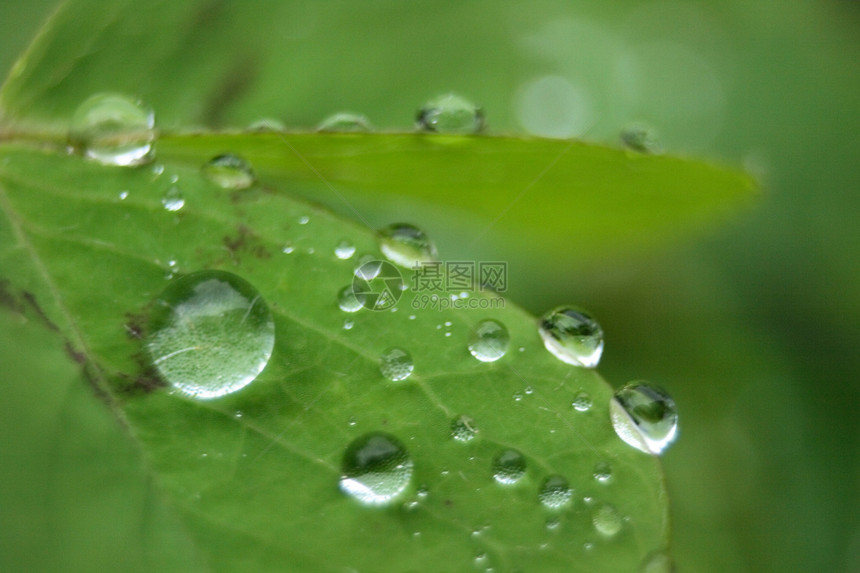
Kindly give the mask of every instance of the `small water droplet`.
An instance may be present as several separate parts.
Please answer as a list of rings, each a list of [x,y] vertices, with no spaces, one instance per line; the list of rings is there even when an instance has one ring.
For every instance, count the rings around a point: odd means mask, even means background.
[[[155,139],[153,111],[141,103],[121,94],[111,93],[99,93],[85,100],[75,111],[70,122],[69,140],[72,147],[86,157],[106,165],[133,166],[144,164],[154,160],[153,143]]]
[[[234,274],[222,271],[200,271],[173,281],[157,299],[150,321],[150,333],[147,346],[155,367],[163,379],[183,394],[200,399],[216,398],[239,390],[254,380],[266,365],[272,353],[275,337],[273,319],[259,292],[248,282]]]
[[[526,395],[530,395],[534,393],[534,389],[532,386],[528,386],[524,389],[524,392]]]
[[[571,307],[560,307],[548,313],[541,319],[539,331],[546,348],[556,357],[566,363],[589,368],[595,367],[599,362],[603,349],[604,342],[602,329],[598,323],[590,314],[583,310]]]
[[[248,125],[247,130],[254,132],[279,132],[286,131],[286,125],[280,120],[275,118],[265,117],[257,120]]]
[[[174,212],[181,210],[185,204],[185,200],[181,190],[175,186],[171,186],[165,193],[161,201],[163,206],[167,211]]]
[[[298,220],[298,224],[300,225],[304,225],[308,224],[310,220],[310,216],[304,215],[306,216],[301,216]]]
[[[357,133],[368,132],[372,130],[370,122],[364,115],[347,112],[340,112],[332,115],[323,120],[317,128],[317,132],[340,133]]]
[[[595,480],[601,483],[609,483],[612,478],[612,470],[610,465],[606,462],[598,462],[595,466],[593,473],[593,476]]]
[[[483,111],[468,100],[458,95],[449,93],[439,96],[428,101],[423,107],[418,110],[416,121],[416,127],[421,130],[431,132],[462,134],[470,134],[477,133],[483,130],[485,124]]]
[[[639,573],[672,573],[674,570],[674,566],[671,557],[663,551],[658,550],[647,555],[640,564]]]
[[[572,407],[579,412],[586,412],[590,410],[592,406],[592,400],[589,394],[584,391],[579,391],[574,397],[572,401]]]
[[[408,320],[415,320],[417,318],[416,315],[413,314],[408,316]]]
[[[347,260],[351,258],[354,254],[356,250],[355,245],[350,242],[346,240],[342,240],[335,248],[335,256],[339,259],[343,260]]]
[[[628,444],[644,452],[659,455],[675,440],[677,433],[678,415],[675,403],[669,394],[660,388],[639,381],[630,383],[616,391],[610,403],[610,414],[613,426],[618,436]]]
[[[469,352],[477,359],[483,362],[492,362],[497,360],[504,356],[510,343],[510,336],[506,327],[501,323],[492,319],[487,319],[482,321],[476,326],[474,334],[468,346]]]
[[[343,322],[343,329],[345,330],[349,330],[353,329],[354,325],[354,321],[347,319],[346,318]]]
[[[494,460],[492,466],[493,477],[495,481],[501,484],[508,485],[515,484],[523,478],[526,472],[526,461],[523,455],[518,451],[511,449],[507,449],[500,453]]]
[[[342,311],[351,313],[358,312],[362,307],[362,303],[356,296],[352,285],[347,285],[340,290],[338,294],[338,306]]]
[[[408,488],[413,472],[413,462],[404,445],[393,436],[382,432],[372,432],[356,439],[347,447],[342,464],[342,474],[339,484],[341,490],[363,504],[373,506],[390,504]]]
[[[558,517],[555,516],[548,519],[545,524],[548,531],[553,531],[557,530],[560,526],[561,522]]]
[[[523,394],[519,392],[515,392],[517,393],[514,393],[512,397],[513,397],[514,401],[519,402],[523,400]]]
[[[128,198],[129,194],[129,191],[125,190],[119,193],[118,197],[120,201],[123,201]]]
[[[545,479],[540,489],[538,496],[540,502],[544,507],[554,510],[560,509],[570,503],[573,495],[573,491],[568,482],[563,476],[557,475],[551,475]]]
[[[623,525],[623,519],[614,506],[608,503],[604,503],[597,507],[592,515],[592,522],[594,527],[597,532],[606,537],[614,537],[621,529]]]
[[[621,140],[627,147],[638,152],[654,154],[660,153],[661,148],[657,134],[652,128],[643,124],[637,123],[624,128],[621,133]]]
[[[379,231],[380,241],[380,249],[384,256],[396,264],[411,269],[418,264],[436,261],[438,256],[435,246],[424,231],[413,225],[405,223],[398,223],[387,226]]]
[[[460,442],[469,442],[475,439],[478,433],[478,429],[474,421],[471,417],[464,415],[460,415],[453,419],[451,423],[451,436],[456,440]]]
[[[242,411],[240,410],[238,410],[234,412],[234,418],[239,419],[241,419],[243,416],[244,415]]]
[[[414,365],[411,356],[406,350],[394,347],[383,352],[380,358],[380,371],[385,378],[391,381],[401,381],[406,379],[413,373]]]
[[[205,177],[218,186],[225,189],[238,190],[247,189],[255,183],[256,177],[249,162],[235,154],[225,153],[215,157],[203,166],[202,171]]]
[[[294,246],[290,243],[288,243],[283,247],[282,252],[286,254],[290,254],[294,252]]]
[[[165,169],[164,165],[162,164],[156,164],[152,166],[151,171],[155,178],[160,177],[163,173]]]

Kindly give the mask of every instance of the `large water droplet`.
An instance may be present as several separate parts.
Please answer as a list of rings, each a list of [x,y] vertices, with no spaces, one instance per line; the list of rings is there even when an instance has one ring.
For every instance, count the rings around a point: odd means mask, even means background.
[[[362,303],[356,296],[352,285],[347,285],[340,290],[338,294],[338,305],[341,310],[352,313],[357,312],[363,307]]]
[[[494,459],[492,467],[493,477],[498,483],[506,485],[514,484],[523,478],[526,472],[526,461],[523,455],[518,451],[511,449],[507,449],[502,452]]]
[[[253,381],[266,365],[271,356],[274,344],[274,324],[270,311],[257,290],[249,283],[236,275],[222,271],[200,271],[173,281],[157,299],[151,318],[147,348],[160,375],[175,388],[186,395],[200,399],[211,399],[237,391]]]
[[[418,111],[416,120],[418,129],[431,132],[467,134],[480,132],[484,127],[484,118],[483,111],[471,102],[460,96],[448,93],[435,98],[429,101]]]
[[[414,367],[411,355],[405,350],[394,347],[383,352],[380,358],[380,371],[385,378],[391,381],[401,381],[406,379],[412,374]]]
[[[630,445],[644,452],[659,455],[673,442],[677,435],[678,415],[674,400],[664,390],[641,381],[627,384],[616,392],[610,403],[610,413],[613,426],[619,437]]]
[[[614,506],[605,502],[595,509],[592,515],[592,522],[596,531],[602,535],[608,537],[613,537],[621,530],[623,523],[622,517]]]
[[[572,498],[573,492],[568,482],[563,476],[557,475],[550,475],[543,483],[539,492],[538,497],[542,505],[549,509],[560,509],[569,503]]]
[[[478,431],[478,429],[474,421],[471,417],[464,415],[460,415],[453,419],[451,423],[451,436],[456,440],[460,442],[469,442],[476,438]]]
[[[99,93],[85,100],[74,112],[70,124],[69,139],[72,146],[87,157],[107,165],[130,166],[145,164],[153,159],[154,123],[154,112],[141,103],[121,94],[111,93]]]
[[[387,258],[396,264],[408,268],[412,268],[418,264],[436,261],[438,256],[435,245],[428,237],[424,231],[413,225],[405,223],[400,223],[387,226],[379,231],[380,239],[380,249]]]
[[[321,122],[317,128],[318,132],[356,133],[369,132],[371,129],[371,125],[368,119],[364,115],[347,112],[340,112],[332,115]]]
[[[583,310],[571,307],[560,307],[548,313],[541,319],[539,331],[546,348],[559,359],[569,364],[591,368],[595,367],[599,362],[603,349],[604,342],[602,329],[598,323],[590,314]]]
[[[249,162],[235,154],[225,153],[215,157],[203,166],[202,171],[205,177],[220,187],[226,189],[237,190],[246,189],[252,186],[257,179]]]
[[[584,391],[579,391],[574,397],[572,401],[572,407],[579,412],[586,412],[590,410],[592,406],[592,400],[589,394]]]
[[[356,250],[355,245],[350,242],[346,240],[342,240],[335,248],[335,254],[337,258],[343,260],[347,260],[351,258],[354,254]]]
[[[470,353],[477,359],[483,362],[492,362],[498,360],[506,353],[510,343],[510,336],[506,327],[501,323],[495,320],[487,319],[480,322],[476,327],[471,341],[468,346]]]
[[[177,186],[172,186],[167,190],[162,198],[162,206],[168,211],[175,212],[181,210],[185,204],[185,200],[182,192]]]
[[[388,505],[407,489],[413,473],[413,462],[404,445],[393,436],[380,432],[372,432],[356,439],[348,446],[343,458],[341,479],[339,484],[342,491],[366,505]]]
[[[621,141],[629,148],[644,153],[656,154],[660,152],[661,148],[657,134],[653,129],[643,124],[632,124],[621,131]]]

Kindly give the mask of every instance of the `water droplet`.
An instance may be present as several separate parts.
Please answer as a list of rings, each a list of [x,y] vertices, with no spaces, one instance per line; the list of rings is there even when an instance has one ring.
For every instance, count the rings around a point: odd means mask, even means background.
[[[674,566],[671,557],[666,553],[662,551],[655,551],[646,556],[640,565],[639,573],[672,573],[674,570]]]
[[[560,526],[561,522],[558,517],[552,517],[548,519],[545,524],[548,531],[552,531],[557,530]]]
[[[573,495],[573,491],[568,482],[563,476],[557,475],[551,475],[543,482],[538,495],[539,500],[546,508],[555,510],[563,507],[570,503]]]
[[[128,198],[129,194],[129,191],[125,190],[119,193],[118,197],[120,201],[123,201]]]
[[[592,401],[590,395],[584,391],[579,391],[574,397],[572,403],[572,407],[576,410],[580,412],[585,412],[590,410],[592,406]]]
[[[347,319],[346,318],[343,322],[343,329],[346,330],[351,330],[354,326],[354,321]]]
[[[306,216],[301,216],[298,220],[298,224],[300,225],[304,225],[308,224],[310,220],[310,216],[304,215]]]
[[[625,128],[621,133],[621,141],[629,148],[639,152],[653,154],[660,153],[661,148],[657,134],[652,128],[643,124],[634,124]]]
[[[601,483],[607,483],[611,481],[612,477],[612,470],[610,465],[606,462],[598,462],[595,466],[593,473],[594,479]]]
[[[409,377],[413,372],[414,366],[411,356],[408,352],[400,348],[393,347],[383,352],[380,358],[380,371],[385,378],[391,381],[402,381]]]
[[[468,346],[470,353],[477,359],[483,362],[492,362],[498,360],[506,353],[510,343],[510,336],[508,331],[502,323],[492,319],[487,319],[480,322],[476,327],[471,341]]]
[[[591,368],[597,366],[603,350],[604,341],[602,329],[595,319],[585,311],[577,308],[569,307],[560,307],[548,313],[541,319],[539,331],[546,348],[556,357],[566,363]]]
[[[251,284],[236,275],[222,271],[200,271],[173,281],[158,298],[150,322],[150,335],[146,346],[160,375],[177,390],[191,397],[202,399],[216,398],[237,391],[253,381],[266,365],[272,353],[275,336],[272,316],[260,294]]]
[[[275,118],[265,117],[267,118],[261,118],[248,125],[247,130],[255,132],[281,132],[286,130],[286,125],[281,121]]]
[[[460,442],[469,442],[476,438],[478,431],[478,429],[474,421],[471,417],[464,415],[460,415],[452,420],[451,425],[451,436],[456,440]]]
[[[349,260],[354,254],[357,248],[352,243],[346,240],[342,240],[335,248],[335,254],[338,259],[345,260]]]
[[[526,461],[523,455],[518,451],[511,449],[507,449],[502,452],[494,459],[492,467],[493,477],[498,483],[506,485],[514,484],[523,478],[526,472]]]
[[[623,519],[614,506],[605,502],[595,509],[592,515],[592,522],[594,527],[597,532],[606,537],[613,537],[621,530],[623,523]]]
[[[183,208],[185,204],[185,200],[181,190],[177,187],[172,185],[165,193],[161,201],[163,206],[167,211],[176,212]]]
[[[106,165],[133,166],[145,164],[154,159],[153,143],[155,139],[153,111],[141,103],[121,94],[111,93],[99,93],[85,100],[75,111],[71,120],[69,138],[72,147],[87,157]]]
[[[371,125],[368,119],[364,115],[347,112],[340,112],[332,115],[321,122],[317,128],[318,132],[356,133],[369,132],[371,129]]]
[[[286,254],[290,254],[294,252],[294,246],[290,243],[288,243],[283,247],[282,252]]]
[[[342,491],[364,504],[376,506],[389,504],[407,489],[413,473],[413,462],[404,445],[393,436],[380,432],[372,432],[356,439],[348,446],[343,458],[342,467],[342,474],[339,485]]]
[[[435,246],[423,230],[410,224],[404,223],[399,223],[387,226],[379,231],[380,239],[380,249],[387,258],[396,264],[408,268],[412,268],[418,264],[437,260],[438,254]]]
[[[644,452],[659,455],[673,442],[677,434],[678,416],[675,402],[664,390],[641,381],[627,384],[616,392],[610,403],[610,414],[613,426],[618,436],[628,444]]]
[[[341,310],[345,312],[353,313],[361,310],[362,304],[356,296],[352,285],[347,285],[340,290],[337,297],[338,299],[338,305]]]
[[[418,111],[416,120],[418,129],[430,132],[465,134],[479,133],[484,127],[484,115],[482,110],[469,101],[455,94],[448,93],[435,98],[429,101]]]
[[[528,386],[524,389],[524,392],[526,395],[530,395],[534,393],[534,389],[532,386]]]
[[[205,177],[220,187],[226,189],[237,190],[246,189],[252,186],[256,182],[256,177],[249,162],[235,154],[225,153],[215,157],[203,166],[202,170]]]

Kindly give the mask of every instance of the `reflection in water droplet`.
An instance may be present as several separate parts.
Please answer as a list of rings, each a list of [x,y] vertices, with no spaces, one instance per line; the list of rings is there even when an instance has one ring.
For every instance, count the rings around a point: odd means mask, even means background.
[[[674,566],[672,560],[668,554],[662,551],[655,551],[645,557],[640,565],[638,573],[672,573],[674,570]]]
[[[621,530],[623,523],[623,519],[614,506],[605,502],[595,509],[592,515],[592,522],[596,531],[606,537],[613,537]]]
[[[345,260],[350,259],[354,254],[356,250],[355,245],[350,242],[346,240],[342,240],[335,248],[335,254],[338,259]]]
[[[597,366],[603,350],[604,341],[602,328],[590,314],[583,310],[571,307],[560,307],[548,313],[541,319],[539,331],[546,348],[556,357],[569,364],[591,368]]]
[[[494,459],[492,467],[493,476],[497,483],[507,485],[514,484],[521,480],[526,472],[526,461],[523,455],[518,451],[511,449],[507,449],[502,452]]]
[[[677,434],[678,414],[674,400],[664,390],[640,381],[629,383],[617,391],[610,403],[610,413],[613,426],[619,437],[630,445],[644,452],[659,455],[675,440]]]
[[[418,129],[431,132],[465,134],[479,133],[483,129],[485,124],[483,111],[468,100],[457,95],[448,93],[435,98],[427,102],[417,113],[416,125]]]
[[[563,476],[557,475],[551,475],[543,482],[538,495],[539,500],[547,509],[559,509],[567,505],[572,500],[573,491],[568,482]]]
[[[383,352],[380,358],[380,371],[385,378],[391,381],[401,381],[406,379],[413,373],[414,365],[411,356],[408,352],[400,348],[393,347]]]
[[[396,264],[410,269],[418,264],[436,261],[438,257],[436,247],[424,231],[413,225],[405,223],[398,223],[387,226],[379,231],[380,241],[380,249],[384,256]]]
[[[656,154],[661,151],[658,137],[655,131],[651,128],[643,124],[632,124],[621,131],[621,141],[629,148],[644,153]]]
[[[253,381],[263,369],[271,356],[274,344],[274,324],[270,311],[257,290],[248,282],[233,274],[222,271],[201,271],[173,281],[157,299],[150,321],[150,333],[147,348],[160,375],[177,390],[191,397],[202,399],[216,398],[237,391]]]
[[[476,438],[478,431],[478,429],[474,421],[471,417],[464,415],[460,415],[452,420],[451,425],[451,434],[454,439],[460,442],[469,442]]]
[[[362,304],[356,296],[352,285],[347,285],[340,290],[338,294],[338,305],[341,310],[345,312],[353,313],[361,310]]]
[[[257,120],[251,123],[247,128],[248,131],[257,132],[281,132],[286,130],[286,125],[281,121],[275,118],[266,117]]]
[[[477,359],[483,362],[493,362],[505,355],[510,343],[510,336],[506,327],[501,323],[495,320],[487,319],[482,321],[476,326],[474,334],[468,346],[470,353]]]
[[[380,432],[373,432],[356,439],[347,447],[342,464],[342,474],[339,485],[343,492],[364,504],[373,506],[388,505],[407,489],[413,473],[413,462],[404,445],[393,436]]]
[[[586,412],[590,410],[592,406],[592,401],[590,395],[584,391],[580,391],[573,397],[572,405],[574,409],[580,412]]]
[[[220,187],[226,189],[237,190],[246,189],[252,186],[256,182],[256,177],[250,164],[244,159],[234,154],[228,153],[216,156],[203,166],[202,171],[205,177]]]
[[[144,164],[154,160],[153,143],[155,139],[153,111],[144,105],[124,95],[113,93],[99,93],[85,100],[75,111],[70,122],[69,139],[71,146],[85,156],[106,165],[133,166]]]
[[[607,483],[611,481],[612,477],[612,470],[610,465],[606,462],[598,462],[595,466],[593,474],[594,479],[601,483]]]
[[[364,115],[347,112],[340,112],[332,115],[321,122],[317,128],[317,132],[342,133],[358,133],[369,132],[371,129],[371,125],[368,119]]]
[[[167,211],[176,212],[183,208],[185,204],[185,199],[179,187],[173,186],[166,191],[161,201],[163,206]]]

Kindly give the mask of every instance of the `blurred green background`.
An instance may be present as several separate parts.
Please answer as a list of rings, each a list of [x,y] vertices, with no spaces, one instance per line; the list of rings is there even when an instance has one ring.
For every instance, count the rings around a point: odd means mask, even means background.
[[[306,3],[288,19],[275,18],[261,35],[298,48],[283,55],[294,60],[295,78],[267,78],[272,84],[253,87],[236,105],[188,121],[240,126],[262,115],[275,115],[295,127],[311,127],[333,110],[360,110],[382,128],[410,128],[415,107],[428,97],[452,89],[484,105],[492,132],[521,132],[615,144],[620,127],[636,119],[655,126],[666,151],[744,166],[761,179],[764,192],[758,207],[717,228],[664,248],[601,257],[580,268],[557,268],[552,261],[577,246],[575,232],[559,238],[558,252],[535,253],[531,260],[510,260],[511,298],[536,313],[563,302],[582,304],[600,318],[608,337],[601,373],[615,386],[643,377],[671,390],[681,411],[681,437],[664,457],[675,527],[673,546],[680,571],[860,571],[860,419],[857,415],[860,331],[860,3],[846,0],[770,2],[763,0],[569,2],[538,0],[526,3],[353,2]],[[5,75],[55,3],[42,1],[0,3],[0,71]],[[446,220],[417,220],[437,237],[443,257],[462,258],[494,254],[491,244],[468,247],[445,240]],[[570,213],[572,230],[581,213]]]

